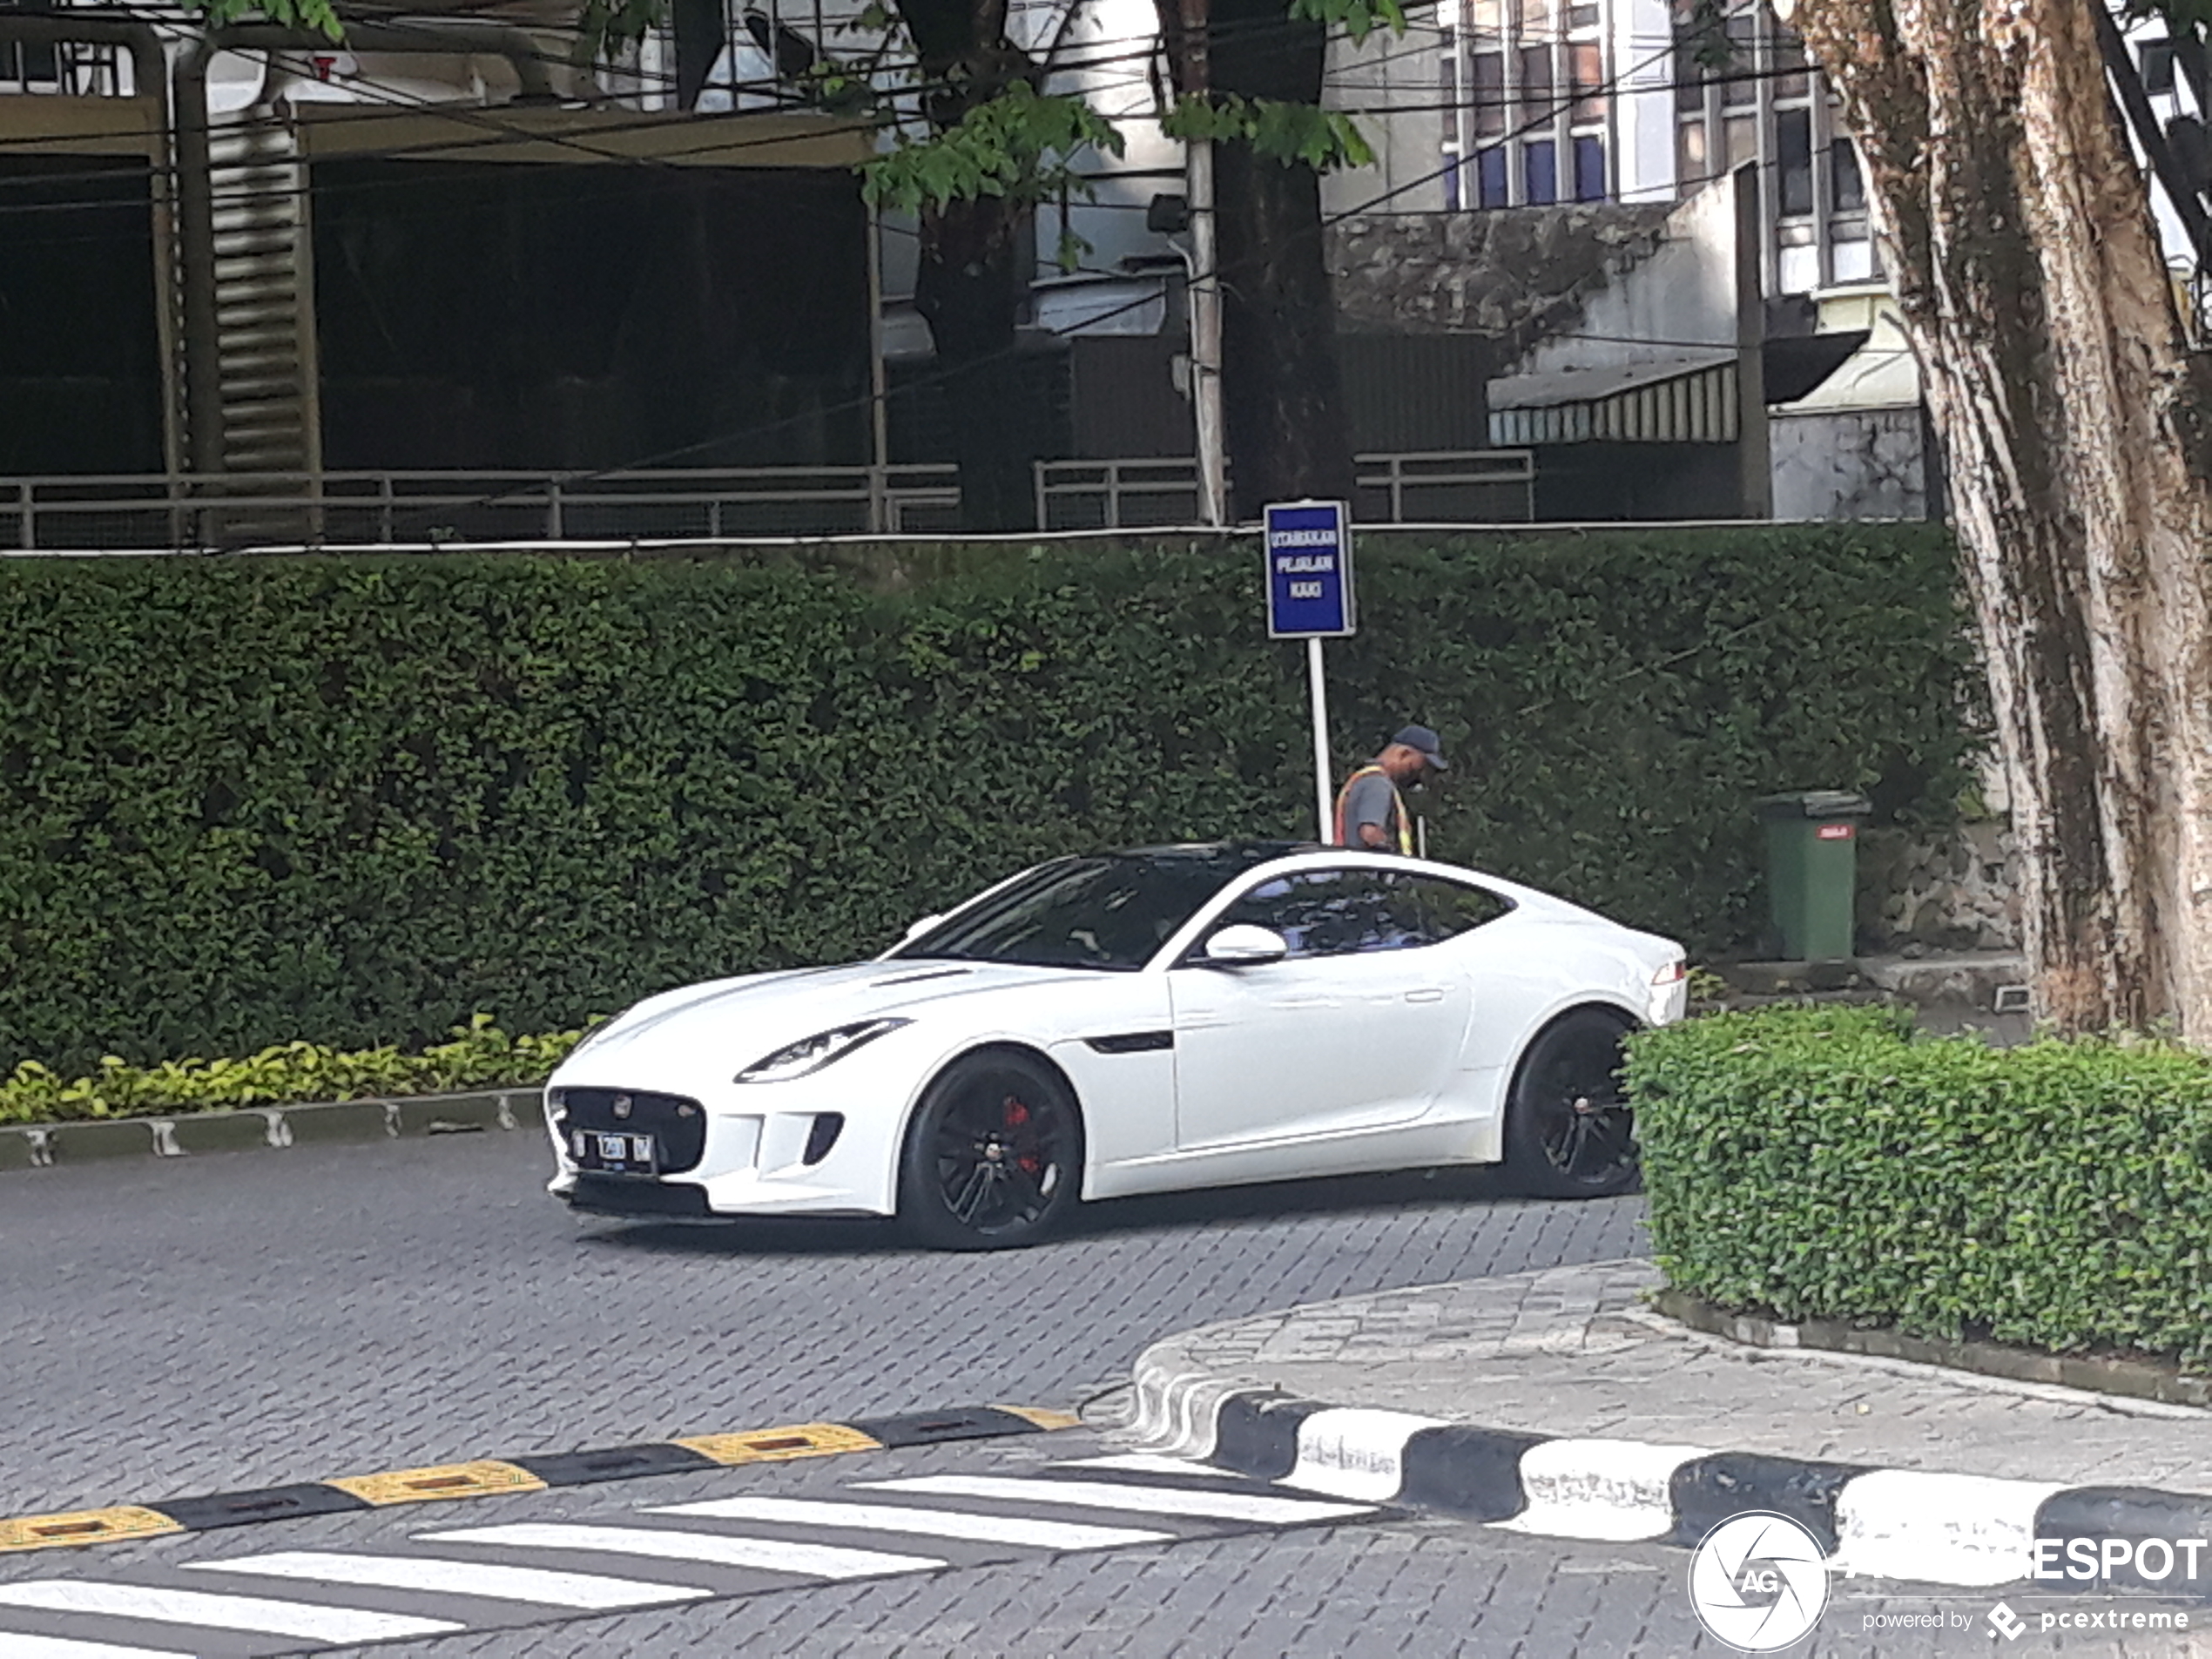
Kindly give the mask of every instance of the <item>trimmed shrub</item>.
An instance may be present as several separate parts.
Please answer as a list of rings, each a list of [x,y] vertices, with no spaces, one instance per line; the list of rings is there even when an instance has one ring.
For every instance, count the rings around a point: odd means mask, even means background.
[[[1040,857],[1109,844],[1312,833],[1303,652],[1264,639],[1258,546],[1026,547],[620,561],[558,555],[5,561],[0,577],[0,1072],[29,1057],[70,1074],[182,1054],[248,1053],[299,1036],[347,1049],[421,1046],[482,1007],[525,1030],[561,1030],[685,981],[872,953],[913,919]],[[1950,819],[1973,743],[1971,657],[1956,609],[1946,538],[1920,526],[1815,527],[1429,539],[1362,536],[1362,632],[1329,651],[1339,765],[1409,718],[1440,729],[1455,770],[1431,808],[1431,851],[1530,881],[1712,951],[1756,931],[1759,858],[1750,796],[1791,786],[1865,787],[1885,815]]]
[[[303,1042],[276,1045],[242,1061],[187,1059],[141,1068],[106,1055],[93,1076],[66,1079],[37,1062],[24,1062],[0,1084],[0,1123],[40,1123],[427,1094],[543,1082],[581,1039],[582,1031],[515,1037],[499,1029],[489,1015],[478,1014],[444,1042],[416,1054],[389,1048],[345,1053]]]
[[[1661,1264],[1675,1285],[1721,1306],[1794,1320],[1819,1318],[1891,1325],[1909,1334],[1990,1339],[2061,1352],[2119,1349],[2212,1363],[2212,1058],[2156,1041],[2039,1041],[2011,1049],[1913,1033],[1908,1015],[1885,1008],[1801,1007],[1702,1018],[1634,1036],[1626,1075],[1637,1113],[1653,1233]]]

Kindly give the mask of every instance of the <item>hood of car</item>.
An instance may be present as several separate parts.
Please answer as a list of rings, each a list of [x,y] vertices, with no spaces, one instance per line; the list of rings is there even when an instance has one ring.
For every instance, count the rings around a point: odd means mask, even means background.
[[[933,1005],[1022,988],[1096,978],[1082,970],[954,961],[879,961],[839,967],[762,974],[696,985],[658,996],[631,1009],[588,1041],[562,1069],[617,1076],[632,1053],[649,1050],[656,1069],[695,1060],[732,1075],[779,1047],[827,1030],[882,1016],[917,1017],[917,1011]]]

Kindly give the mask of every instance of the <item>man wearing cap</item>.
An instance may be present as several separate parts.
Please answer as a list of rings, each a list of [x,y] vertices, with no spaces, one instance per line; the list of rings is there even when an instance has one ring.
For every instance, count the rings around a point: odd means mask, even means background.
[[[1435,731],[1413,724],[1402,728],[1374,759],[1348,778],[1336,802],[1333,841],[1338,845],[1410,854],[1415,851],[1412,820],[1399,790],[1448,769]]]

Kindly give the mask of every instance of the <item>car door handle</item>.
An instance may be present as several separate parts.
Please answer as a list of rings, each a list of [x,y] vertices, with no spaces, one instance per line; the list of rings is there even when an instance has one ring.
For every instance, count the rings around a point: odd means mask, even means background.
[[[1405,1001],[1415,1003],[1428,1003],[1440,1001],[1446,994],[1443,989],[1437,988],[1424,988],[1407,991],[1405,995]]]

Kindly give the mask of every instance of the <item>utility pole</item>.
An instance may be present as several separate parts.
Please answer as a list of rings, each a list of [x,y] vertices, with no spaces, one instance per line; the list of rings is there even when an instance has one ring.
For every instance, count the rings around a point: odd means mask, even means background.
[[[1228,523],[1224,431],[1220,388],[1222,324],[1212,141],[1203,137],[1185,140],[1186,193],[1192,241],[1191,276],[1185,291],[1191,327],[1191,374],[1200,516],[1206,526],[1224,526]],[[1204,98],[1210,89],[1209,0],[1180,0],[1184,52],[1184,92],[1190,98]]]

